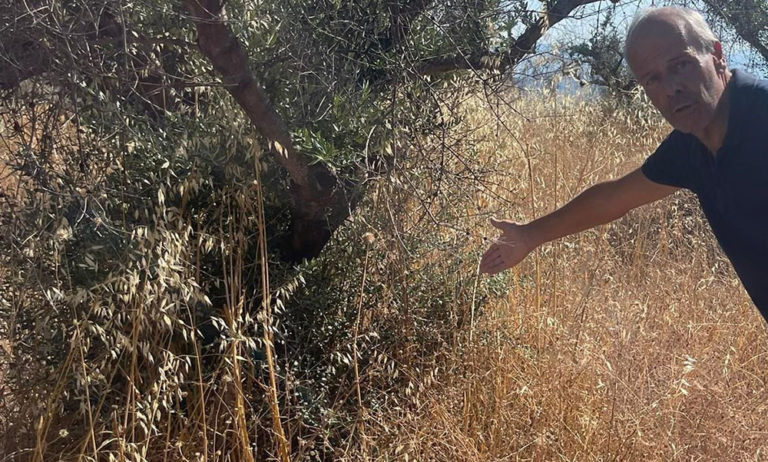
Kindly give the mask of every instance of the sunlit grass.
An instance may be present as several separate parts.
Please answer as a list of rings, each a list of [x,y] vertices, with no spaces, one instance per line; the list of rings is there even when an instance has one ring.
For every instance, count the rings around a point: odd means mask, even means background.
[[[673,197],[636,210],[617,222],[545,245],[514,269],[496,278],[503,282],[504,296],[488,300],[477,319],[471,343],[467,335],[408,409],[384,409],[372,426],[380,460],[478,460],[761,460],[766,457],[768,428],[765,360],[768,346],[764,321],[748,299],[706,225],[692,194],[678,191]],[[649,113],[636,118],[598,103],[540,97],[513,101],[499,122],[494,108],[479,101],[467,108],[471,123],[485,130],[485,141],[476,149],[499,167],[496,192],[517,205],[511,208],[479,192],[480,202],[495,214],[524,222],[554,209],[591,184],[636,169],[669,129]],[[480,252],[484,246],[479,241],[473,250]]]
[[[249,163],[235,178],[242,180],[215,193],[206,225],[186,214],[184,206],[208,181],[192,175],[152,190],[151,224],[122,231],[135,250],[125,262],[93,261],[63,251],[66,240],[78,238],[75,225],[57,242],[60,209],[52,206],[39,228],[23,230],[49,246],[57,277],[24,286],[36,269],[49,264],[25,238],[14,259],[0,260],[0,284],[10,280],[19,286],[0,294],[0,331],[33,341],[0,338],[0,429],[11,460],[281,460],[574,461],[762,460],[768,450],[765,324],[719,250],[692,194],[683,192],[632,212],[618,221],[543,246],[514,269],[492,278],[477,275],[478,258],[497,232],[488,225],[490,215],[524,222],[553,210],[591,184],[619,176],[637,167],[669,130],[647,105],[614,106],[612,102],[508,91],[445,108],[446,131],[408,145],[395,140],[387,149],[404,160],[369,185],[364,201],[317,261],[287,269],[269,258],[260,178]],[[5,124],[0,149],[0,183],[22,206],[27,172],[6,167],[24,146]],[[82,290],[68,284],[68,261],[113,267],[108,278]],[[203,305],[220,328],[214,343],[204,347],[197,323],[205,321]],[[71,154],[64,136],[58,141],[62,159]],[[211,275],[213,262],[224,267],[220,280]],[[209,300],[218,283],[225,297]],[[72,335],[48,336],[51,326]],[[107,181],[97,174],[83,181]],[[49,200],[42,190],[34,199]]]

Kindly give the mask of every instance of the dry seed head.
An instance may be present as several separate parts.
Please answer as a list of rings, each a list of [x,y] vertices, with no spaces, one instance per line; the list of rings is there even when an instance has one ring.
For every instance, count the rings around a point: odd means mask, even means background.
[[[367,232],[363,235],[363,239],[367,244],[371,244],[375,241],[375,237],[373,233],[371,232]]]
[[[68,221],[65,217],[62,217],[60,224],[55,233],[55,239],[58,241],[62,241],[70,239],[72,236],[72,231]]]

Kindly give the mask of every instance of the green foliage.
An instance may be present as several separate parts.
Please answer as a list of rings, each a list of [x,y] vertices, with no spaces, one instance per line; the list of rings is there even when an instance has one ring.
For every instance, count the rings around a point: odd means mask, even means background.
[[[621,96],[630,93],[637,87],[637,83],[631,73],[623,55],[623,33],[618,30],[614,22],[615,7],[608,9],[599,27],[587,41],[570,47],[568,52],[573,60],[581,67],[581,71],[587,74],[589,83],[605,87],[615,96]]]
[[[328,448],[342,443],[359,411],[349,387],[354,362],[363,370],[364,404],[372,408],[399,397],[390,390],[412,385],[404,371],[424,371],[446,345],[460,340],[469,315],[464,308],[487,288],[476,290],[475,260],[465,255],[466,242],[441,235],[439,223],[462,220],[463,210],[456,207],[483,173],[476,159],[459,154],[473,140],[462,133],[457,104],[479,80],[461,75],[423,77],[415,70],[428,59],[509,49],[514,31],[532,21],[520,2],[508,10],[503,2],[454,0],[416,7],[420,2],[248,1],[227,2],[228,25],[248,52],[252,70],[290,132],[298,150],[345,178],[355,179],[378,191],[377,199],[365,199],[359,216],[338,234],[321,259],[294,267],[279,262],[276,251],[287,229],[291,182],[195,46],[195,28],[180,3],[78,1],[42,3],[31,11],[21,1],[2,11],[2,59],[29,74],[19,79],[2,71],[1,160],[10,172],[2,186],[0,281],[0,332],[14,344],[14,369],[0,371],[11,393],[1,404],[6,447],[37,448],[45,459],[80,452],[96,459],[124,454],[154,461],[172,443],[190,459],[196,451],[234,451],[221,435],[236,434],[238,396],[247,401],[245,434],[261,434],[255,444],[265,459],[272,454],[271,434],[255,432],[267,423],[269,374],[277,370],[279,399],[296,439]],[[428,211],[407,232],[399,226],[419,206]],[[25,46],[44,58],[25,68]],[[274,335],[276,367],[267,366],[270,335]],[[434,250],[455,252],[434,269]],[[374,230],[377,244],[361,245],[360,234]],[[261,271],[266,264],[272,280],[269,292]]]
[[[731,28],[739,38],[748,44],[755,53],[761,57],[757,61],[764,71],[768,65],[768,3],[763,0],[741,0],[733,1],[711,0],[702,0],[703,7],[712,17],[717,19]]]

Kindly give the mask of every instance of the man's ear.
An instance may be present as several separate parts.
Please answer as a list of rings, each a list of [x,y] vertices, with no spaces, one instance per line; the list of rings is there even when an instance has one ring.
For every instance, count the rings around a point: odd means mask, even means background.
[[[725,57],[723,51],[721,42],[715,41],[714,45],[714,49],[712,53],[716,70],[723,71],[727,69],[727,65]]]

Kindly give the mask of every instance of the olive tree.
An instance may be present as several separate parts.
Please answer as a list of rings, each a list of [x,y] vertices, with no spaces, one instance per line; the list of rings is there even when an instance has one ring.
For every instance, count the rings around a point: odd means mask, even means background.
[[[301,436],[282,434],[278,399],[280,372],[273,363],[271,310],[298,286],[287,269],[278,290],[270,289],[266,267],[278,259],[291,263],[318,257],[365,197],[369,184],[424,154],[414,147],[422,138],[451,129],[443,109],[469,86],[504,80],[552,26],[593,0],[548,0],[531,9],[528,2],[495,0],[215,1],[26,0],[6,2],[0,10],[0,214],[4,232],[0,239],[0,330],[13,344],[14,368],[0,372],[14,394],[0,397],[6,447],[30,447],[38,461],[55,454],[143,453],[177,437],[156,438],[163,430],[186,437],[192,447],[250,451],[249,430],[239,417],[222,418],[223,434],[241,436],[215,439],[205,416],[225,409],[237,414],[271,415],[278,455],[286,460],[285,442]],[[261,389],[242,379],[246,357],[257,381],[272,393],[248,411],[241,397]],[[312,327],[312,305],[307,304],[303,324]],[[71,429],[68,437],[50,431],[56,427]],[[308,396],[319,385],[291,392]],[[167,416],[167,426],[160,430],[159,415]],[[215,356],[200,351],[215,344]],[[212,395],[227,405],[211,405]]]

